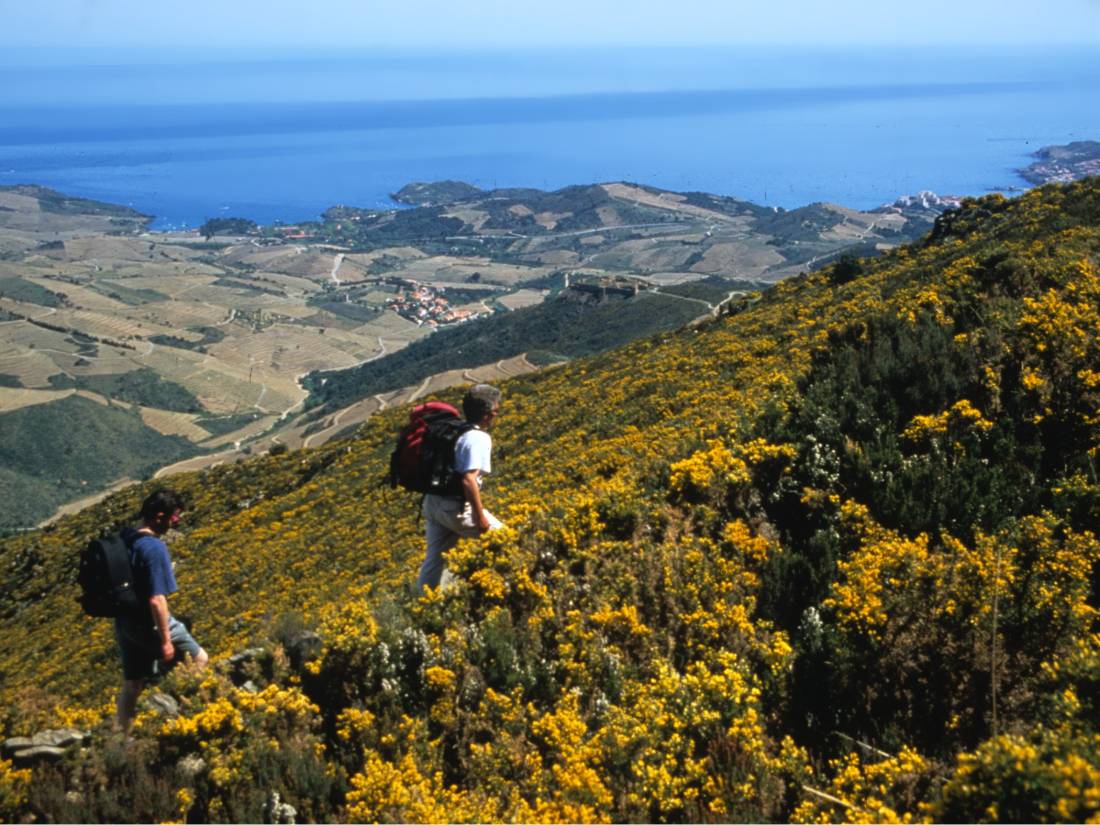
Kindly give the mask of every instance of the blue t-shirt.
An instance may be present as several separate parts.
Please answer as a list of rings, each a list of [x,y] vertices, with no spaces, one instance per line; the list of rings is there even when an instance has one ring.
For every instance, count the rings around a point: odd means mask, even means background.
[[[130,544],[130,559],[134,577],[134,586],[139,597],[143,602],[156,595],[168,595],[178,590],[167,545],[157,537],[146,534],[139,534],[132,527],[123,533],[123,538]]]

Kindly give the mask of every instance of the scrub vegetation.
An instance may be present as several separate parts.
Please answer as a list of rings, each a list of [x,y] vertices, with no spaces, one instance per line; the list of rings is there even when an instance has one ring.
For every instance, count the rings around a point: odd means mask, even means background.
[[[942,215],[927,238],[878,257],[784,281],[755,299],[734,300],[722,317],[508,381],[486,496],[508,528],[459,545],[448,561],[457,583],[421,598],[410,593],[422,547],[414,498],[379,484],[404,408],[375,415],[351,438],[173,478],[193,503],[171,541],[182,591],[173,600],[218,662],[208,674],[177,673],[160,687],[181,700],[176,718],[145,709],[126,752],[109,739],[110,701],[118,675],[109,624],[76,614],[73,554],[92,534],[130,519],[150,484],[135,486],[51,527],[0,543],[3,736],[70,724],[92,732],[91,745],[52,765],[22,768],[0,761],[0,815],[10,819],[262,820],[274,790],[305,819],[344,821],[1088,821],[1100,811],[1100,539],[1100,179],[1007,198],[989,195]]]

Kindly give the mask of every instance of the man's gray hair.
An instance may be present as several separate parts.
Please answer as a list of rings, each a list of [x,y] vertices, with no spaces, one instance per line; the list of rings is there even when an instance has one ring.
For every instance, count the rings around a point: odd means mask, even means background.
[[[477,384],[467,391],[462,401],[463,413],[466,420],[473,423],[479,422],[489,414],[495,405],[499,403],[502,394],[500,390],[490,384]]]

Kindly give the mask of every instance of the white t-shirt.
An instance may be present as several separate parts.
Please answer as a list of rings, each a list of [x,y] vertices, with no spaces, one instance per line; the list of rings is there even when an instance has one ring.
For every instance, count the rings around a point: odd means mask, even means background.
[[[492,443],[489,433],[475,428],[466,432],[457,440],[455,448],[455,469],[458,474],[465,474],[472,470],[480,470],[482,475],[491,473],[491,449]]]

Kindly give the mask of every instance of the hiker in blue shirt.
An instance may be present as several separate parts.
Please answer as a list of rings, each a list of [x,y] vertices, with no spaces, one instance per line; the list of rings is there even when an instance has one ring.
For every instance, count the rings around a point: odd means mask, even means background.
[[[116,703],[116,727],[125,733],[129,730],[135,714],[137,701],[147,679],[167,672],[187,655],[201,667],[208,663],[208,655],[197,643],[182,622],[171,616],[166,598],[177,590],[172,563],[166,544],[160,537],[178,523],[183,505],[180,496],[173,491],[161,489],[148,496],[141,507],[141,527],[124,529],[121,534],[130,550],[130,559],[139,606],[136,612],[122,615],[115,619],[115,630],[123,667],[123,684]]]

